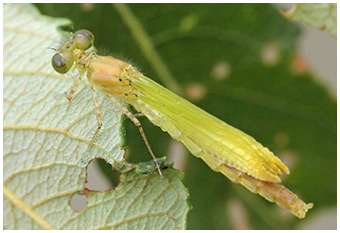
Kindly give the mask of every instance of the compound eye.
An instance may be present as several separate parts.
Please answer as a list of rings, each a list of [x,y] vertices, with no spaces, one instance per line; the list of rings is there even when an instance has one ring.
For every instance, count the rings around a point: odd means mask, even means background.
[[[73,65],[73,59],[70,53],[69,52],[65,52],[63,53],[56,53],[52,58],[52,65],[55,71],[56,71],[61,74],[64,74],[68,72]]]
[[[77,48],[84,51],[88,49],[92,46],[93,46],[94,42],[94,36],[90,31],[83,29],[82,30],[78,30],[78,31],[74,33],[73,37]]]

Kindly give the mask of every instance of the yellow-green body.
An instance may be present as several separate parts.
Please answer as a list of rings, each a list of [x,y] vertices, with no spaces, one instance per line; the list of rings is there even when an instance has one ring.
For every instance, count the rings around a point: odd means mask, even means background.
[[[115,58],[95,55],[87,65],[88,69],[87,76],[90,82],[96,86],[105,93],[111,94],[132,105],[138,111],[142,113],[154,124],[160,127],[171,135],[174,139],[182,142],[189,150],[194,155],[201,158],[214,170],[218,170],[221,164],[226,164],[260,180],[274,182],[280,182],[280,176],[282,172],[289,173],[288,168],[273,153],[263,146],[250,136],[220,120],[146,77],[133,67]]]

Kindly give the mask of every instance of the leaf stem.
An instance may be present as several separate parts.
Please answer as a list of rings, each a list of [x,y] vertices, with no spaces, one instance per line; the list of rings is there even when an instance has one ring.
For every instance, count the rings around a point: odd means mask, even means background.
[[[150,37],[145,30],[138,20],[126,4],[121,3],[119,4],[112,4],[117,11],[120,15],[124,23],[127,25],[136,41],[140,47],[145,57],[150,63],[150,64],[163,82],[166,87],[178,94],[181,94],[181,90],[180,86],[170,72],[165,63],[159,54],[156,50],[152,41]]]

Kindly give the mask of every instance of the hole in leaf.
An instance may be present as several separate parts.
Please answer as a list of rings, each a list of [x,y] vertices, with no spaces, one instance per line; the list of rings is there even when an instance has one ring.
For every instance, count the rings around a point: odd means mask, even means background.
[[[118,186],[121,173],[113,169],[112,165],[107,163],[104,159],[96,159],[91,161],[88,165],[87,170],[87,181],[85,187],[87,189],[90,191],[95,191],[104,192],[110,189],[112,189]]]
[[[167,153],[169,160],[174,162],[174,168],[184,171],[186,167],[188,160],[187,162],[188,157],[187,154],[188,152],[184,145],[180,142],[176,141],[172,139],[170,142],[170,144]]]
[[[82,194],[79,193],[75,194],[71,197],[70,204],[71,207],[74,211],[79,212],[83,210],[87,205],[87,198],[85,194]]]

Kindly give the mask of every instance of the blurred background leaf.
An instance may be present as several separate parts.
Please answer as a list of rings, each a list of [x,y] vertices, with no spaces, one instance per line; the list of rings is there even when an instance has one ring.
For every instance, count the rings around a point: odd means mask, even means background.
[[[306,202],[312,202],[316,205],[307,215],[306,219],[300,220],[257,195],[252,194],[239,185],[233,184],[222,175],[211,171],[205,163],[184,151],[183,160],[174,164],[185,172],[185,184],[189,189],[193,210],[189,212],[187,229],[238,229],[242,228],[261,229],[294,229],[324,209],[336,206],[336,102],[310,71],[299,62],[296,45],[300,35],[300,27],[281,16],[277,8],[269,4],[129,4],[128,7],[146,31],[154,47],[179,85],[182,96],[221,119],[251,135],[271,150],[288,164],[292,174],[283,178],[283,184],[296,193]],[[117,56],[133,63],[147,76],[164,85],[140,47],[135,38],[113,5],[103,4],[37,4],[42,13],[57,17],[65,17],[72,20],[75,30],[85,28],[93,32],[96,38],[95,44],[101,54]],[[176,145],[169,136],[143,118],[141,119],[149,140],[158,158],[171,153]],[[126,132],[129,162],[148,161],[150,157],[136,127],[130,122],[126,120]]]

